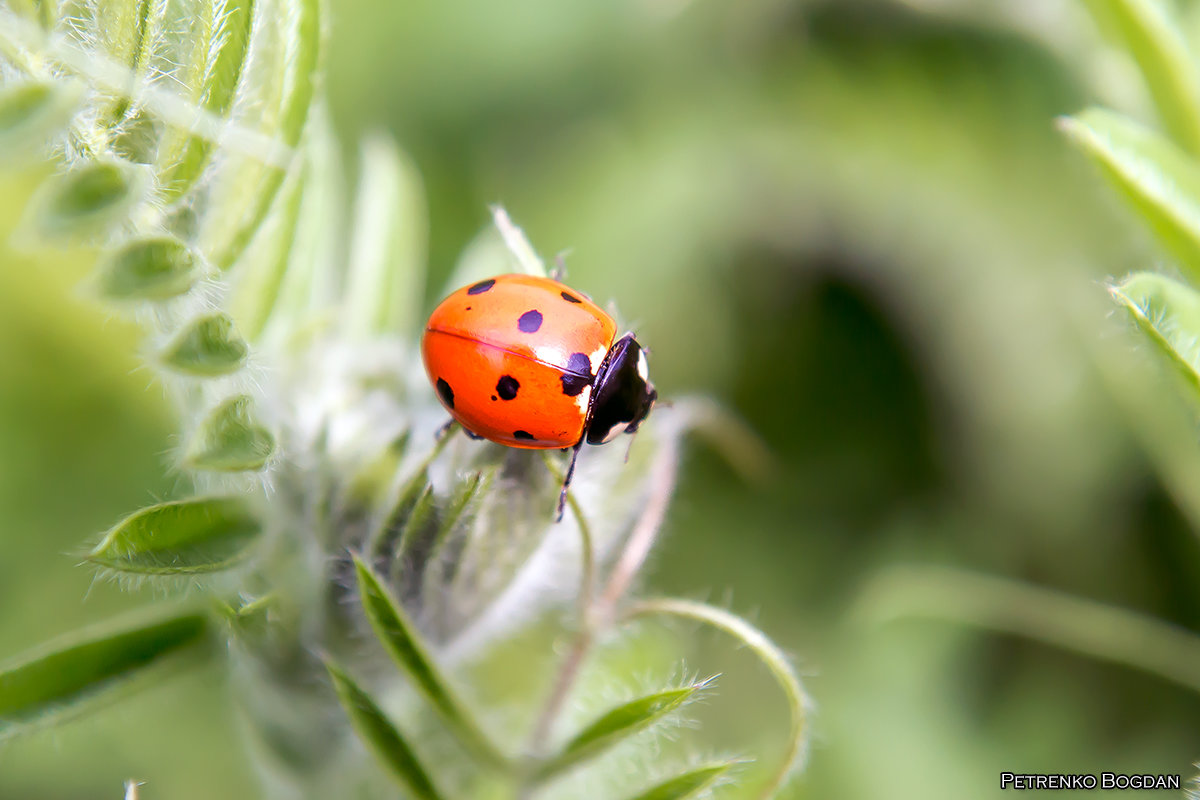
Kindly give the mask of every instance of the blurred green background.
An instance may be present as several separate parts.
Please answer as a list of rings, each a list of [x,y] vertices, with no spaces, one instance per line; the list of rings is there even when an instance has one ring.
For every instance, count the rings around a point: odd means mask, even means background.
[[[1162,260],[1096,176],[1053,130],[1053,117],[1099,101],[1140,111],[1140,89],[1128,65],[1104,51],[1083,13],[1070,2],[824,2],[669,0],[467,2],[463,0],[340,0],[332,5],[327,97],[350,164],[362,133],[390,130],[422,170],[431,209],[431,304],[459,253],[488,221],[488,204],[502,203],[545,255],[568,249],[569,281],[602,301],[612,298],[652,351],[653,371],[663,395],[711,394],[761,432],[779,460],[767,485],[743,485],[713,453],[693,447],[648,584],[653,589],[717,600],[751,616],[798,660],[817,705],[809,766],[785,794],[796,798],[960,798],[998,795],[1000,771],[1194,773],[1200,754],[1200,698],[1163,679],[1026,640],[924,619],[870,625],[860,599],[876,575],[896,564],[946,564],[1019,579],[1200,629],[1200,548],[1142,441],[1147,434],[1130,407],[1168,420],[1183,417],[1164,384],[1146,371],[1107,299],[1103,279]],[[0,658],[153,597],[92,583],[75,556],[87,536],[173,487],[164,470],[172,423],[162,392],[139,362],[136,330],[78,292],[85,253],[27,256],[3,251],[0,290]],[[0,749],[0,798],[117,798],[123,778],[147,779],[145,798],[253,797],[255,792],[219,674],[199,672],[86,721]],[[714,751],[750,751],[769,759],[786,720],[776,691],[752,659],[715,637],[697,635],[688,667],[723,674],[720,693],[702,709],[700,738]],[[7,238],[33,180],[17,176],[0,192],[0,223]],[[1171,456],[1194,463],[1194,430],[1166,421]]]

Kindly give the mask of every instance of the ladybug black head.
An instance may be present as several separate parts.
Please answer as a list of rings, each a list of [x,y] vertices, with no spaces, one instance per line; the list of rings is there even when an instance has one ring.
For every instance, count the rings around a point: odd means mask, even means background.
[[[657,398],[657,392],[649,379],[645,353],[632,334],[626,334],[610,348],[597,374],[585,440],[590,444],[599,444],[609,441],[621,432],[634,433],[649,413]]]

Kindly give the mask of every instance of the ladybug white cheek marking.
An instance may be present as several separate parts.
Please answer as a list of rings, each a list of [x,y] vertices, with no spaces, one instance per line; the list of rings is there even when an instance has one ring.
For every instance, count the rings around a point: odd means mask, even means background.
[[[614,425],[607,435],[602,439],[601,444],[608,443],[614,440],[618,436],[626,430],[627,426],[628,425],[619,423]]]
[[[588,355],[589,360],[591,367],[591,373],[593,377],[597,374],[605,356],[608,351],[607,347],[602,346]]]
[[[647,382],[649,381],[647,360],[646,359],[644,351],[639,350],[639,353],[637,369],[639,376],[642,380]]]
[[[592,386],[586,386],[582,392],[575,398],[576,403],[582,413],[586,416],[588,410],[590,395],[592,390]]]

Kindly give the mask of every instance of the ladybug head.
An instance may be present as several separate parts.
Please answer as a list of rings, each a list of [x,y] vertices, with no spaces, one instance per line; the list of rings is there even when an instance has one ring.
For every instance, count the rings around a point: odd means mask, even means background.
[[[657,392],[649,379],[645,353],[632,334],[626,334],[611,347],[599,369],[593,393],[586,438],[588,444],[601,444],[609,441],[622,432],[633,434],[649,413],[657,398]]]

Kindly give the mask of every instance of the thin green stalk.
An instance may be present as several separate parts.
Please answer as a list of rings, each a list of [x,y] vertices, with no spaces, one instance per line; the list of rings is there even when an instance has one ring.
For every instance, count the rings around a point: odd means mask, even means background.
[[[899,567],[888,570],[874,580],[857,606],[860,617],[879,622],[908,617],[921,617],[959,623],[1022,636],[1091,657],[1138,669],[1200,692],[1200,637],[1188,631],[1143,614],[1007,579],[942,567]]]
[[[785,654],[771,642],[767,636],[746,621],[723,609],[688,600],[661,598],[638,602],[628,609],[622,620],[627,621],[651,615],[669,615],[697,621],[710,625],[736,638],[753,651],[768,669],[785,694],[791,720],[788,743],[780,766],[757,796],[764,799],[771,798],[803,760],[806,737],[806,721],[809,701]]]

